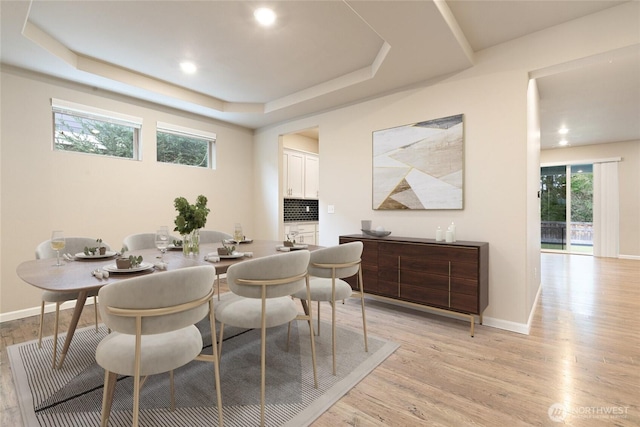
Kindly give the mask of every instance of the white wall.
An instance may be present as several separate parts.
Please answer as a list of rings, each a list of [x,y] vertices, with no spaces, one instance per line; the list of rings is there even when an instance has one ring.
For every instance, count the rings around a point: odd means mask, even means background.
[[[540,160],[541,164],[583,161],[587,162],[595,160],[622,157],[618,167],[619,179],[620,213],[620,229],[619,252],[621,258],[640,259],[640,141],[626,141],[575,147],[570,147],[542,150]]]
[[[4,67],[1,76],[1,116],[2,124],[1,137],[2,167],[1,172],[2,206],[0,221],[2,227],[1,244],[1,313],[39,306],[39,291],[21,281],[15,273],[17,265],[24,260],[33,259],[36,245],[49,238],[52,229],[61,229],[69,236],[101,237],[104,241],[119,249],[125,236],[137,232],[154,232],[160,224],[174,227],[175,211],[172,200],[182,195],[193,203],[198,194],[204,194],[209,200],[208,205],[211,211],[205,228],[232,232],[234,222],[242,222],[248,235],[253,235],[253,171],[251,167],[253,156],[252,132],[238,127],[122,97]],[[142,161],[109,158],[76,153],[52,151],[52,97],[123,113],[143,118],[142,143]],[[155,121],[160,121],[217,133],[217,170],[156,163],[155,158]]]
[[[490,244],[489,306],[484,314],[484,324],[526,333],[539,287],[539,240],[537,236],[539,203],[535,189],[539,182],[539,137],[530,137],[528,131],[540,126],[527,121],[539,121],[537,112],[530,113],[528,102],[529,72],[640,43],[637,1],[620,6],[477,53],[474,67],[441,81],[413,87],[401,92],[329,112],[258,130],[255,136],[256,154],[264,164],[255,172],[260,185],[277,187],[278,179],[272,172],[279,162],[278,143],[280,135],[315,126],[320,128],[320,199],[321,245],[336,245],[339,235],[359,232],[360,219],[370,219],[397,235],[433,238],[436,227],[455,221],[458,237],[463,240],[486,241]],[[372,211],[372,131],[447,116],[464,113],[465,133],[465,170],[464,209],[459,211]],[[258,201],[257,210],[276,213],[256,220],[266,237],[276,238],[274,219],[279,208],[273,198],[265,196]],[[327,214],[327,205],[335,205],[335,214]]]

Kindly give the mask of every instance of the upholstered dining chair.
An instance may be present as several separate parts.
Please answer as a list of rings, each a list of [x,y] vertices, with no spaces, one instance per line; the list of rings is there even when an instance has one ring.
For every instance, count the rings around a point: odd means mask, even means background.
[[[139,377],[169,372],[171,401],[171,410],[175,409],[173,374],[174,370],[194,360],[213,362],[217,398],[219,426],[223,426],[223,418],[216,334],[213,301],[213,282],[216,269],[212,266],[197,266],[164,272],[158,272],[110,283],[101,288],[99,292],[101,316],[104,322],[112,331],[99,344],[96,350],[96,362],[106,370],[100,426],[107,427],[118,374],[133,377],[133,426],[138,426],[140,389],[144,381]],[[212,354],[203,354],[203,337],[195,324],[209,315],[212,344]]]
[[[127,249],[128,251],[132,251],[144,249],[152,249],[156,248],[155,241],[155,232],[153,233],[139,233],[133,234],[126,236],[123,240],[123,244]],[[179,240],[182,238],[170,235],[169,238],[169,242],[171,243],[175,240]]]
[[[202,229],[199,231],[200,241],[201,244],[214,243],[219,243],[225,240],[229,239],[233,239],[233,236],[227,233],[220,231],[210,230],[206,230]]]
[[[368,347],[361,264],[361,257],[363,249],[363,243],[358,241],[320,249],[311,252],[308,270],[310,278],[310,301],[317,301],[318,334],[320,334],[320,301],[329,302],[332,308],[332,337],[333,375],[336,375],[336,301],[344,300],[353,295],[360,296],[365,349],[368,353]],[[356,275],[358,275],[358,289],[355,293],[349,284],[343,279]],[[294,296],[302,301],[305,310],[310,309],[305,303],[307,296],[305,292],[298,291]]]
[[[311,312],[307,315],[299,314],[291,295],[299,291],[309,293],[307,270],[309,259],[309,251],[297,251],[244,261],[231,265],[227,271],[227,281],[229,288],[234,295],[216,306],[216,318],[220,323],[220,342],[219,351],[221,352],[225,325],[251,329],[261,329],[261,400],[260,425],[264,426],[265,414],[266,329],[286,324],[296,319],[308,321],[314,377],[314,385],[317,389],[315,346]]]
[[[221,231],[209,230],[204,230],[202,229],[199,231],[200,241],[201,244],[214,243],[219,243],[225,240],[229,239],[233,239],[233,236],[227,233]],[[216,277],[216,284],[218,300],[220,300],[220,278],[221,274],[219,272]]]
[[[67,292],[43,291],[41,301],[38,347],[41,348],[44,319],[45,304],[50,303],[55,303],[54,339],[53,344],[52,366],[54,369],[57,361],[57,346],[59,327],[59,312],[61,304],[67,301],[76,300],[78,297],[78,292]],[[78,237],[66,237],[65,243],[64,253],[69,253],[73,255],[83,252],[85,247],[97,247],[96,238]],[[51,248],[49,240],[40,243],[36,248],[35,253],[36,259],[41,259],[56,258],[56,251]],[[95,312],[95,324],[96,332],[98,328],[97,290],[88,292],[88,297],[93,297]],[[107,250],[111,249],[109,245],[103,242],[102,244]]]

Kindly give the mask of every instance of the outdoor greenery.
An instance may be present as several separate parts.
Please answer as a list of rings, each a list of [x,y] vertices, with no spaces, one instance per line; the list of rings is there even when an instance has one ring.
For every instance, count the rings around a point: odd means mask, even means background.
[[[134,136],[135,128],[117,124],[55,112],[56,135],[54,143],[56,150],[79,152],[127,158],[134,158]]]
[[[209,150],[209,142],[204,139],[190,137],[159,131],[157,134],[157,161],[167,163],[171,163],[188,165],[208,168]]]
[[[557,221],[562,222],[566,221],[566,175],[557,173],[552,169],[547,171],[542,167],[541,178],[541,221]],[[572,222],[592,222],[593,186],[593,173],[574,173],[571,177],[571,218]]]

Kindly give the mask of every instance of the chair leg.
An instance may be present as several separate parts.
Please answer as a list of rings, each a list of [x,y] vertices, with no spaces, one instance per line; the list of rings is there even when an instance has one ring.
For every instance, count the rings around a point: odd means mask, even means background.
[[[266,366],[266,322],[264,306],[264,299],[263,301],[262,319],[261,332],[261,398],[260,421],[260,427],[264,426],[265,422],[265,399],[266,377],[266,372],[265,374]]]
[[[368,352],[368,344],[366,324],[365,306],[364,297],[364,290],[362,273],[362,269],[360,266],[358,273],[358,279],[361,303],[362,316],[363,322],[363,330],[365,346],[365,352]]]
[[[97,296],[95,296],[93,297],[94,303],[95,322],[95,326],[96,334],[98,331],[98,309],[97,300]]]
[[[38,348],[41,348],[41,344],[43,331],[44,316],[45,304],[44,299],[41,303],[40,320],[39,331]]]
[[[218,360],[220,360],[221,356],[222,347],[223,341],[224,323],[221,323],[220,326],[220,337],[218,343]]]
[[[318,323],[317,330],[317,334],[319,337],[320,333],[320,301],[318,301],[317,304],[317,325]]]
[[[105,371],[105,383],[103,393],[103,397],[101,417],[101,427],[107,427],[114,394],[117,376],[117,374],[109,371]]]
[[[55,316],[54,331],[53,352],[52,369],[56,369],[57,357],[57,348],[59,320],[59,316],[60,302],[56,302]]]
[[[175,411],[175,398],[174,377],[174,372],[172,369],[169,373],[170,387],[170,409],[172,412]]]
[[[212,346],[212,351],[214,367],[215,382],[218,411],[218,423],[220,427],[223,427],[223,414],[220,379],[219,362],[220,362],[215,325],[215,317],[213,299],[209,300],[209,311]],[[219,342],[222,343],[222,337]]]
[[[336,307],[334,298],[333,297],[331,302],[332,316],[332,353],[333,371],[333,375],[336,376]],[[334,288],[335,291],[335,285]]]

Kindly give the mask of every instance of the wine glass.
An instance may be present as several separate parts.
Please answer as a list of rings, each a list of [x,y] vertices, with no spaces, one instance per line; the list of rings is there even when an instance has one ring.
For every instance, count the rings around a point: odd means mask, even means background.
[[[299,233],[298,226],[294,224],[293,224],[289,226],[289,237],[294,244],[295,244],[296,237]]]
[[[165,253],[169,243],[169,235],[167,227],[162,227],[156,231],[155,238],[155,246],[160,250],[161,254],[160,260],[164,264],[164,253]]]
[[[244,236],[241,224],[236,222],[234,230],[234,240],[235,240],[237,244],[239,244],[244,240]]]
[[[57,262],[53,266],[60,266],[65,264],[60,261],[60,250],[65,247],[65,240],[63,231],[59,230],[56,230],[52,232],[50,243],[51,248],[56,251],[57,255]]]

